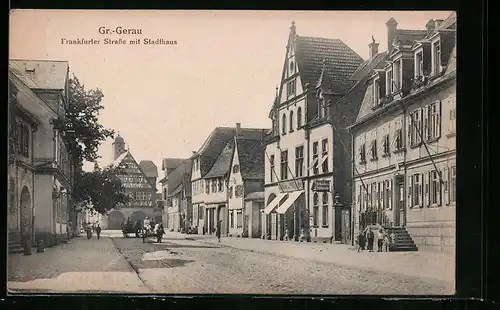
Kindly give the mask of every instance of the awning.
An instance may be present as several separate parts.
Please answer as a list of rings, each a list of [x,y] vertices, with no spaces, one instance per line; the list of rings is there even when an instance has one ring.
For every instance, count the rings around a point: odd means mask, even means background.
[[[289,208],[304,192],[305,191],[295,191],[290,193],[288,199],[282,204],[279,207],[276,211],[278,212],[276,213],[284,214]]]
[[[267,214],[271,213],[278,205],[278,204],[284,197],[288,193],[280,193],[279,195],[266,206],[264,210],[264,213]]]

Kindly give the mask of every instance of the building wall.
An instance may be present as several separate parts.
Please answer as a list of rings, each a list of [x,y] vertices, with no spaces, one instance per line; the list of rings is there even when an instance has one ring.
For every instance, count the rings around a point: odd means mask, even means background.
[[[253,201],[245,201],[245,209],[247,213],[248,219],[248,238],[260,238],[262,234],[261,211],[264,207],[264,201],[255,200]]]
[[[370,206],[374,204],[370,199],[362,205],[361,184],[360,175],[370,190],[370,184],[383,182],[387,179],[390,183],[390,203],[382,206],[393,225],[396,221],[399,212],[405,219],[400,224],[406,224],[407,229],[417,246],[421,249],[430,249],[440,251],[453,251],[455,247],[456,210],[455,203],[449,198],[452,190],[450,179],[452,169],[456,169],[455,111],[456,107],[456,84],[452,84],[438,91],[430,92],[419,98],[408,107],[407,111],[397,110],[380,117],[377,122],[373,122],[364,126],[354,134],[354,150],[356,154],[355,164],[358,174],[353,191],[356,203],[354,219],[355,223],[355,234],[359,226],[359,211],[362,206]],[[408,125],[411,120],[410,114],[437,101],[441,101],[440,124],[440,137],[427,143],[427,148],[422,144],[415,147],[409,145]],[[440,187],[441,204],[431,205],[429,201],[431,186],[428,175],[437,167],[442,174],[443,183]],[[420,202],[421,206],[413,206],[412,197],[413,191],[411,175],[419,174],[423,180]],[[406,152],[394,153],[394,147],[392,143],[395,132],[400,128],[404,131],[403,139]],[[398,211],[397,203],[401,200],[396,187],[396,176],[400,176],[404,182],[403,199],[403,214]],[[390,156],[381,157],[382,137],[388,133],[391,141]],[[369,160],[369,142],[376,138],[378,146],[378,160]],[[366,146],[367,156],[366,164],[360,164],[358,152],[359,147],[364,142]]]
[[[35,190],[36,204],[35,211],[36,209],[35,217],[36,215],[35,226],[35,234],[40,233],[55,233],[54,229],[55,221],[55,216],[53,208],[53,201],[52,197],[53,185],[54,179],[52,175],[48,174],[35,174]]]

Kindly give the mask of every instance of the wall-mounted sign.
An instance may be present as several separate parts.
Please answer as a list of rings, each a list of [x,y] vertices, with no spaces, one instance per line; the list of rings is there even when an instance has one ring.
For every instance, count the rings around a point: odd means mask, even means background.
[[[331,190],[330,187],[330,180],[315,180],[312,185],[312,189],[313,191],[324,192],[328,192]]]
[[[286,181],[283,181],[279,183],[279,187],[281,192],[284,193],[296,191],[303,190],[304,188],[302,180],[290,180]]]

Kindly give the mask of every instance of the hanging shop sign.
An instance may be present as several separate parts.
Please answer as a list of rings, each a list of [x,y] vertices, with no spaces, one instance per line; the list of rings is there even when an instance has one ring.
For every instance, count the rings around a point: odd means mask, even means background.
[[[279,183],[280,192],[285,193],[296,191],[303,190],[304,188],[303,182],[300,180],[290,180],[286,181],[283,181]]]
[[[313,191],[324,192],[329,192],[330,190],[330,180],[317,180],[313,182],[312,189]]]

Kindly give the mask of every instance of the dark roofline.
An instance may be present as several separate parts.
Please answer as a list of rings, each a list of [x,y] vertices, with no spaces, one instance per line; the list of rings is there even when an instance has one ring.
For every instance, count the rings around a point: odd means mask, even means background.
[[[402,103],[406,104],[411,103],[418,98],[423,95],[447,85],[449,83],[455,80],[456,76],[456,71],[452,71],[451,73],[447,74],[433,84],[426,87],[420,89],[414,93],[410,94],[403,98],[398,99],[393,101],[383,108],[379,109],[363,118],[354,122],[354,123],[346,128],[351,132],[356,131],[360,127],[365,124],[378,117],[386,112],[390,111],[398,106]]]

